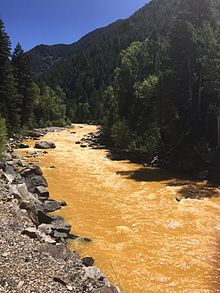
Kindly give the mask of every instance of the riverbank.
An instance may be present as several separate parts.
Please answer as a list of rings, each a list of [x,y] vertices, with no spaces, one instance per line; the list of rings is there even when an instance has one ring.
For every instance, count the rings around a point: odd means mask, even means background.
[[[92,266],[94,260],[89,257],[82,259],[76,253],[69,250],[66,245],[67,239],[75,239],[77,236],[70,234],[71,226],[66,224],[63,218],[56,216],[51,216],[48,212],[61,208],[66,204],[63,202],[59,202],[49,199],[49,193],[47,189],[47,182],[43,175],[43,171],[30,160],[37,157],[43,151],[37,151],[24,157],[18,153],[13,151],[13,148],[18,146],[23,149],[28,149],[28,146],[17,140],[11,140],[9,147],[10,153],[7,154],[7,160],[0,163],[0,230],[1,234],[0,245],[1,250],[0,259],[0,292],[95,292],[105,293],[119,292],[116,288],[109,284],[106,278],[96,267]],[[45,133],[40,132],[34,136],[36,140]]]
[[[98,146],[92,146],[86,137],[98,134],[99,128],[91,125],[75,125],[74,129],[65,130],[58,133],[47,133],[43,140],[53,141],[57,147],[46,154],[37,158],[48,182],[50,192],[57,201],[65,200],[68,204],[66,208],[59,210],[55,214],[63,217],[72,225],[74,234],[88,237],[93,240],[85,245],[77,240],[68,242],[70,249],[75,250],[83,257],[88,255],[93,257],[97,266],[106,274],[111,282],[118,285],[126,293],[177,291],[192,290],[207,290],[214,291],[218,286],[218,269],[214,254],[218,254],[218,242],[216,238],[218,234],[220,209],[218,197],[212,197],[201,200],[187,198],[178,202],[176,199],[184,190],[192,185],[201,188],[206,182],[188,180],[164,170],[157,168],[147,168],[141,164],[136,164],[129,160],[112,160],[109,156],[109,149],[104,147],[103,142]],[[33,151],[33,142],[29,141],[30,151]],[[213,193],[207,188],[207,197]],[[193,192],[195,197],[197,192]]]
[[[190,185],[194,185],[194,197],[197,193],[197,188],[204,187],[205,181],[195,182],[182,178],[158,168],[149,168],[128,160],[112,160],[109,156],[109,150],[103,145],[87,141],[87,137],[91,136],[93,141],[98,133],[98,127],[90,125],[75,125],[74,129],[66,129],[62,131],[49,132],[39,140],[53,141],[57,148],[49,150],[35,150],[35,140],[28,140],[24,142],[29,148],[18,151],[27,161],[40,166],[48,183],[49,194],[59,202],[63,200],[67,203],[66,207],[57,211],[52,215],[62,216],[73,228],[71,233],[82,236],[77,239],[68,241],[68,246],[71,251],[77,251],[81,257],[92,256],[95,260],[95,265],[101,269],[112,283],[117,285],[127,293],[177,291],[192,290],[207,290],[214,292],[219,286],[219,269],[218,265],[219,253],[218,236],[219,232],[220,212],[219,200],[207,187],[205,200],[186,199],[179,202],[175,199],[185,190],[191,196]],[[83,237],[89,238],[93,241],[85,243],[79,240]]]

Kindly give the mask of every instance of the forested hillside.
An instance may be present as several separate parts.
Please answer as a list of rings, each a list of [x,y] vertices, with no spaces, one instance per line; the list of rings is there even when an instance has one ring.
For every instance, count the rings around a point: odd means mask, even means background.
[[[24,54],[20,46],[17,46],[11,58],[9,40],[1,23],[2,55],[0,87],[1,93],[1,112],[10,129],[57,124],[62,125],[67,121],[92,121],[101,122],[105,136],[113,145],[143,154],[150,160],[158,155],[162,164],[181,162],[192,162],[181,167],[189,169],[199,161],[205,166],[216,159],[220,142],[220,107],[219,103],[220,85],[220,26],[219,21],[220,3],[216,0],[152,0],[128,19],[118,21],[104,28],[94,31],[72,45],[39,46]],[[28,65],[29,58],[33,69],[32,74]]]
[[[37,47],[27,53],[33,66],[34,71],[37,75],[43,71],[42,78],[49,85],[59,84],[66,94],[68,109],[67,115],[72,120],[84,121],[88,120],[98,120],[105,115],[104,110],[103,92],[106,86],[112,83],[114,70],[119,62],[121,50],[126,49],[133,41],[143,41],[148,36],[159,36],[166,38],[173,19],[177,16],[179,9],[179,1],[175,0],[154,0],[142,8],[129,18],[125,20],[120,20],[104,28],[91,33],[84,37],[76,43],[72,44],[67,47],[62,45],[52,46],[43,46]]]

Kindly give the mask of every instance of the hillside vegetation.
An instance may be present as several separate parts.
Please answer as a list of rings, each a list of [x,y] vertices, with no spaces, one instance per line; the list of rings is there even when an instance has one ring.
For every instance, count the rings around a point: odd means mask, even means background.
[[[103,131],[110,143],[118,147],[144,154],[150,160],[158,155],[162,165],[178,163],[181,168],[190,169],[198,163],[204,167],[217,161],[220,138],[220,112],[219,104],[220,82],[220,33],[219,19],[220,6],[217,0],[152,0],[128,19],[119,21],[90,33],[74,44],[49,46],[41,45],[24,54],[20,46],[16,48],[11,61],[8,39],[5,48],[1,48],[6,68],[0,81],[0,90],[4,87],[1,102],[1,112],[10,129],[57,124],[62,125],[68,121],[83,122],[93,121],[101,123]],[[25,64],[29,60],[32,66],[34,78]],[[1,31],[5,34],[2,24]],[[8,87],[7,92],[4,83]]]

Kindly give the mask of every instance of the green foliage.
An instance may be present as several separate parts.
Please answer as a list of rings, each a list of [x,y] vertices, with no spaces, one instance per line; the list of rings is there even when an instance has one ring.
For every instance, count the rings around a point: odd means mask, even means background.
[[[78,42],[69,46],[39,46],[28,53],[36,72],[41,74],[37,76],[34,83],[31,76],[26,56],[18,44],[10,62],[10,42],[1,22],[0,27],[0,110],[10,128],[52,125],[63,125],[68,119],[81,122],[92,121],[100,121],[105,134],[116,146],[147,154],[150,159],[160,153],[162,161],[178,160],[185,155],[185,151],[195,153],[200,149],[204,157],[217,147],[220,142],[219,116],[220,112],[220,9],[218,0],[153,0],[128,19],[116,23],[87,35]]]
[[[118,103],[114,93],[114,90],[112,86],[108,86],[110,87],[107,87],[103,95],[105,108],[105,116],[102,118],[101,123],[102,130],[105,135],[107,138],[111,136],[111,129],[113,124],[118,121],[119,117],[118,112]]]
[[[3,22],[0,19],[0,111],[1,115],[5,118],[9,129],[9,131],[15,131],[19,129],[20,117],[18,111],[19,96],[17,91],[16,86],[15,80],[13,74],[13,69],[11,65],[10,58],[10,41],[8,36],[5,30]]]
[[[111,137],[114,144],[118,147],[123,148],[127,148],[129,144],[131,141],[131,133],[125,120],[120,120],[122,121],[116,121],[118,122],[114,123],[111,129]]]
[[[147,130],[142,136],[138,137],[136,135],[135,139],[132,140],[129,146],[129,150],[130,149],[133,151],[135,151],[146,154],[150,161],[155,155],[157,155],[160,149],[161,139],[160,128],[153,124],[150,124]]]
[[[38,95],[36,100],[35,98],[34,111],[36,123],[39,127],[52,126],[54,125],[59,126],[64,126],[66,123],[66,106],[64,103],[65,98],[65,94],[64,93],[60,87],[58,87],[54,90],[44,84],[43,84],[41,88],[41,93],[38,92]]]
[[[20,118],[21,121],[20,126],[22,127],[26,127],[30,128],[33,127],[33,110],[34,100],[36,92],[36,86],[31,78],[30,67],[27,57],[24,53],[22,49],[20,44],[18,43],[13,53],[12,58],[12,63],[14,71],[14,75],[17,86],[17,88],[19,96],[19,103],[18,105]]]
[[[5,119],[0,116],[0,157],[1,159],[3,155],[6,150],[7,136],[7,131]]]

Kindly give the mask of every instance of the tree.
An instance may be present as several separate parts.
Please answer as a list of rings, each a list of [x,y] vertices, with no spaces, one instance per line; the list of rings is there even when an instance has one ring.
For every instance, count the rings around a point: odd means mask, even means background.
[[[33,110],[35,90],[35,86],[33,80],[32,81],[30,70],[30,66],[26,55],[25,55],[23,50],[20,44],[18,43],[13,53],[12,58],[12,64],[14,68],[14,74],[17,85],[18,92],[19,94],[19,108],[21,120],[21,127],[28,126],[30,129],[33,125]]]
[[[10,63],[10,41],[8,36],[5,30],[4,25],[2,20],[0,20],[0,112],[4,118],[5,118],[10,132],[19,130],[20,124],[20,118],[18,108],[18,101],[19,97],[16,88],[15,80],[14,80],[12,67]]]

